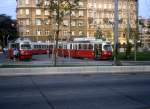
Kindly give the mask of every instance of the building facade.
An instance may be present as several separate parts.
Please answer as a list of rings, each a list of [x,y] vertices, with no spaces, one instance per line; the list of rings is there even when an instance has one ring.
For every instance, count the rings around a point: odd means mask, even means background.
[[[150,19],[142,18],[143,17],[139,18],[139,25],[140,39],[141,43],[143,48],[150,48]]]
[[[80,0],[80,1],[77,7],[73,9],[71,9],[71,21],[70,18],[69,10],[64,17],[60,27],[60,32],[59,39],[62,40],[67,40],[71,39],[75,37],[84,37],[82,36],[90,37],[94,37],[96,30],[100,28],[102,32],[104,38],[108,40],[113,41],[113,32],[114,10],[114,0]],[[53,19],[49,17],[52,13],[51,13],[43,7],[47,5],[49,4],[49,0],[45,0],[43,5],[45,5],[41,7],[40,7],[36,4],[40,4],[40,0],[17,0],[17,19],[18,29],[19,35],[25,37],[29,37],[34,41],[44,41],[51,40],[55,39],[56,26],[57,26]],[[125,35],[124,37],[125,28],[127,28],[127,21],[129,21],[131,28],[137,29],[136,28],[137,9],[136,11],[137,0],[119,0],[119,4],[118,8],[119,12],[119,41],[122,43],[126,42],[125,41]]]

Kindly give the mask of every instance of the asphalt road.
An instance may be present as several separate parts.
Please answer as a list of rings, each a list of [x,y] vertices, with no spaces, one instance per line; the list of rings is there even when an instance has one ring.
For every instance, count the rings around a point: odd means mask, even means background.
[[[0,109],[150,109],[150,75],[146,74],[133,75],[124,75],[108,74],[103,75],[74,75],[52,76],[28,76],[24,77],[22,76],[14,77],[16,76],[10,77],[0,77]]]

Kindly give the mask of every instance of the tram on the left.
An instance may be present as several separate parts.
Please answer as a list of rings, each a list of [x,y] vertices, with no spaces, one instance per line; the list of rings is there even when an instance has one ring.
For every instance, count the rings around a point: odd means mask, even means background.
[[[19,60],[32,59],[32,54],[31,41],[27,38],[19,38],[13,42],[8,43],[8,58],[13,59],[14,57],[14,55],[13,50],[16,49],[18,50],[18,58]]]

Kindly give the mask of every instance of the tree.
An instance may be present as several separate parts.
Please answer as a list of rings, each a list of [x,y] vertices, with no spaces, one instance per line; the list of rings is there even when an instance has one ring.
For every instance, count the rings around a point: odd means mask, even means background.
[[[129,58],[131,54],[132,45],[131,41],[134,41],[135,37],[137,40],[136,35],[137,37],[137,31],[129,26],[129,30],[128,31],[126,27],[125,29],[125,33],[126,41],[126,57]]]
[[[51,14],[50,18],[52,18],[55,22],[57,24],[56,27],[57,25],[56,29],[57,27],[56,32],[56,36],[55,41],[56,43],[55,46],[56,44],[55,49],[59,48],[58,47],[58,43],[60,28],[60,26],[63,21],[63,17],[65,16],[65,12],[72,9],[76,4],[77,6],[77,4],[79,0],[73,0],[75,1],[71,0],[46,0],[49,2],[46,6],[45,8],[49,10],[50,12],[50,16]],[[56,66],[57,56],[57,50],[55,50],[54,55],[54,66]],[[38,5],[43,6],[44,2],[43,0],[42,0],[40,4]]]
[[[1,14],[0,17],[0,44],[3,48],[4,47],[6,46],[8,42],[7,43],[8,38],[11,39],[13,39],[17,37],[17,34],[16,21],[11,19],[11,17],[4,14]]]
[[[109,41],[113,41],[113,36],[111,31],[108,31],[107,33],[107,37]]]
[[[102,39],[102,34],[103,36],[102,31],[99,26],[96,30],[96,31],[94,35],[95,38],[98,39]]]

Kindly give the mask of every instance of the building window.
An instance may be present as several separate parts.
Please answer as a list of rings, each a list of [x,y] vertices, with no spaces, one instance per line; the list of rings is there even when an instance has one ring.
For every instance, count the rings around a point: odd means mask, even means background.
[[[45,35],[49,35],[49,31],[47,30],[45,30]]]
[[[85,16],[84,15],[83,11],[79,11],[79,17]]]
[[[21,5],[23,5],[23,0],[18,0],[18,4]]]
[[[83,6],[83,2],[79,2],[79,6],[83,7],[81,6]]]
[[[22,25],[23,25],[23,20],[20,20],[19,24]]]
[[[49,15],[49,11],[47,10],[45,10],[45,15]]]
[[[99,8],[101,9],[102,8],[102,4],[99,4]]]
[[[36,0],[36,5],[40,4],[40,0]]]
[[[104,4],[104,9],[107,9],[107,4]]]
[[[82,36],[83,35],[83,31],[79,31],[79,35]]]
[[[50,24],[50,20],[49,19],[45,19],[45,24],[48,25]]]
[[[75,11],[72,11],[71,14],[71,16],[75,16]]]
[[[29,35],[30,33],[30,31],[28,30],[26,30],[26,35]]]
[[[36,32],[38,36],[40,36],[42,32],[41,33],[41,29],[40,31],[38,28]]]
[[[26,15],[29,15],[29,9],[26,9]]]
[[[36,15],[41,15],[41,9],[36,9]]]
[[[68,36],[68,31],[65,31],[63,32],[64,36]]]
[[[36,25],[41,25],[41,19],[36,19]]]
[[[72,36],[75,36],[75,31],[73,31],[71,32]]]
[[[51,3],[47,0],[45,0],[44,5],[47,6]]]
[[[26,25],[30,25],[29,19],[26,20]]]
[[[24,10],[20,9],[20,15],[23,15],[23,11]]]
[[[72,21],[71,24],[71,26],[75,26],[75,21]]]
[[[63,23],[64,26],[68,26],[69,24],[68,20],[64,20]]]
[[[78,24],[78,26],[83,26],[83,21],[79,21]]]
[[[25,0],[25,2],[28,6],[29,3],[29,0]]]

